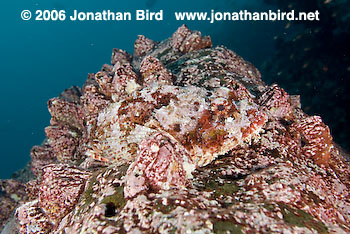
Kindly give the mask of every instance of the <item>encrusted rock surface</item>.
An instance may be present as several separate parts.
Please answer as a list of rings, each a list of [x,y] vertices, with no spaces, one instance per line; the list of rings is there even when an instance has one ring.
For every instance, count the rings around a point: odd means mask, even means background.
[[[274,39],[274,51],[272,56],[266,58],[261,66],[261,70],[264,75],[264,82],[269,83],[276,82],[290,93],[296,92],[300,95],[304,111],[309,114],[316,113],[322,116],[322,120],[331,128],[333,139],[347,151],[350,152],[350,104],[349,88],[350,86],[350,44],[350,20],[350,1],[324,0],[313,0],[311,1],[299,0],[290,1],[286,0],[262,0],[268,5],[287,12],[293,9],[296,12],[313,12],[318,11],[320,15],[320,20],[311,21],[286,21],[284,30],[280,33],[276,32]]]
[[[11,216],[13,215],[13,212],[15,208],[19,205],[21,201],[23,201],[27,200],[27,196],[25,191],[25,187],[23,183],[19,181],[11,179],[8,180],[0,180],[0,231],[4,224],[6,224],[6,220]]]
[[[35,146],[32,151],[32,169],[37,178],[26,184],[29,198],[15,211],[21,233],[227,233],[326,233],[330,232],[345,233],[350,231],[349,165],[334,144],[328,128],[319,116],[307,116],[300,108],[298,96],[291,96],[277,85],[267,86],[262,80],[259,72],[254,66],[223,46],[212,48],[210,37],[202,37],[201,33],[189,30],[186,26],[181,26],[170,39],[157,43],[140,35],[135,43],[135,53],[133,57],[123,50],[113,49],[112,65],[106,65],[96,74],[90,74],[82,89],[75,87],[67,90],[58,98],[51,99],[48,103],[52,119],[45,131],[48,139],[40,146]]]

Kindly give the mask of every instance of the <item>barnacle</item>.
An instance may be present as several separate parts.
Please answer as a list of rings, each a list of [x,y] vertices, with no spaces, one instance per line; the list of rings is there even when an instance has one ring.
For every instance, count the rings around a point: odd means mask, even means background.
[[[171,39],[171,45],[174,50],[177,51],[184,53],[205,48],[211,47],[212,45],[211,39],[208,36],[202,37],[200,32],[196,31],[193,32],[190,30],[184,25],[180,27],[179,27],[175,33],[173,35]]]
[[[317,162],[321,164],[328,164],[331,156],[331,151],[333,148],[332,137],[331,137],[329,128],[322,121],[321,117],[317,116],[312,116],[301,120],[295,123],[291,127],[292,129],[298,136],[303,143],[303,153],[308,157],[313,158]]]
[[[145,55],[151,51],[152,51],[156,43],[150,39],[149,39],[142,35],[138,35],[138,37],[134,44],[134,55],[140,57]]]
[[[334,145],[328,128],[318,116],[308,116],[302,112],[295,99],[277,85],[267,86],[261,79],[260,73],[254,66],[223,46],[211,48],[211,37],[203,37],[200,32],[190,30],[185,26],[181,26],[170,39],[157,43],[140,35],[135,41],[135,57],[120,49],[113,49],[111,65],[104,65],[98,74],[90,74],[82,89],[70,88],[58,98],[51,99],[48,104],[52,118],[49,126],[45,130],[47,138],[43,145],[32,148],[32,170],[39,178],[27,184],[27,190],[31,193],[30,200],[17,209],[21,233],[106,233],[145,232],[149,233],[186,232],[208,233],[233,231],[249,233],[283,232],[287,233],[337,231],[349,231],[349,182],[350,168]]]

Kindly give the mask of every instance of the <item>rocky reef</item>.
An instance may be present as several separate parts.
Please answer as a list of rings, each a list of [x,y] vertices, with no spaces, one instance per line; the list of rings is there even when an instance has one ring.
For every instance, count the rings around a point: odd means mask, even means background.
[[[350,1],[328,0],[309,0],[311,1],[297,0],[292,1],[284,0],[264,0],[265,3],[272,4],[282,11],[289,11],[293,9],[296,12],[310,12],[319,11],[320,17],[320,21],[290,21],[286,22],[284,34],[275,35],[275,50],[274,55],[269,58],[261,68],[265,82],[270,83],[276,82],[288,92],[300,94],[303,110],[307,113],[321,115],[324,121],[331,128],[334,141],[350,153],[350,136],[348,133],[350,130],[350,97],[348,93],[348,87],[350,87],[350,13],[348,9],[350,8]]]
[[[136,41],[134,55],[119,49],[113,49],[111,65],[105,65],[95,74],[90,74],[82,88],[74,87],[66,90],[58,97],[48,101],[49,111],[52,117],[49,125],[45,130],[47,138],[42,145],[33,147],[31,166],[36,179],[25,183],[27,195],[23,196],[15,213],[18,231],[22,233],[231,233],[326,233],[330,232],[345,233],[350,231],[349,165],[340,150],[334,145],[329,129],[319,116],[308,116],[301,110],[299,97],[290,95],[276,84],[269,86],[264,83],[258,70],[235,53],[222,46],[212,47],[211,39],[197,31],[192,31],[183,25],[167,40],[156,42],[140,35]]]

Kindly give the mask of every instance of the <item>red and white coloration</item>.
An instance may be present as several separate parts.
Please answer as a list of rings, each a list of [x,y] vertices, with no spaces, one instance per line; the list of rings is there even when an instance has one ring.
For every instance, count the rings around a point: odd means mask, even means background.
[[[52,149],[48,144],[41,146],[35,146],[32,148],[30,153],[31,157],[31,169],[34,174],[34,175],[38,176],[42,174],[42,168],[46,165],[53,163],[57,160],[56,156],[52,151]]]
[[[110,98],[112,95],[116,93],[115,87],[114,87],[112,83],[113,77],[111,72],[105,71],[100,71],[95,74],[95,79],[99,86],[99,90],[101,94],[102,92],[106,97]]]
[[[107,101],[104,95],[98,92],[98,88],[94,85],[93,84],[89,84],[85,86],[83,90],[83,94],[80,99],[81,106],[83,107],[84,113],[84,119],[86,123],[87,126],[93,126],[95,122],[99,112],[109,104],[109,103],[108,99]]]
[[[317,163],[321,164],[325,164],[327,165],[330,159],[330,154],[333,147],[332,139],[329,128],[322,121],[321,117],[317,116],[312,116],[303,119],[296,123],[292,124],[291,128],[291,132],[295,132],[295,133],[301,140],[305,145],[301,148],[303,148],[303,154],[308,157],[313,158]]]
[[[233,79],[227,82],[227,86],[231,89],[232,93],[231,95],[233,100],[236,101],[245,100],[246,98],[249,102],[253,102],[253,100],[252,96],[246,87],[240,83]]]
[[[57,98],[53,98],[48,101],[48,108],[50,113],[52,117],[50,121],[50,125],[55,125],[59,122],[61,122],[77,129],[82,130],[84,129],[84,122],[83,115],[84,117],[83,111],[80,107],[74,103],[69,102],[63,99]]]
[[[79,133],[78,133],[72,129],[69,129],[69,127],[65,125],[58,125],[56,126],[49,126],[45,128],[45,132],[48,140],[48,144],[51,146],[52,150],[57,158],[60,162],[69,162],[75,158],[74,155],[77,147],[79,143]]]
[[[181,188],[185,188],[188,182],[187,179],[191,177],[191,173],[194,169],[194,165],[192,163],[188,154],[181,144],[171,137],[163,133],[157,133],[145,140],[140,144],[137,157],[135,161],[128,169],[126,177],[126,184],[124,190],[124,195],[127,197],[133,197],[139,193],[148,189],[155,190],[167,190],[172,187]]]
[[[248,138],[253,135],[258,133],[267,121],[267,116],[264,112],[254,109],[252,109],[247,111],[248,118],[250,121],[250,123],[248,127],[244,128],[242,128],[242,137],[244,140]]]
[[[39,205],[39,201],[38,200],[34,200],[24,204],[18,208],[17,207],[16,214],[17,218],[19,221],[19,230],[21,233],[32,234],[36,234],[40,233],[43,234],[50,233],[53,226],[51,222],[48,219],[43,213]]]
[[[116,102],[117,101],[136,90],[139,86],[137,82],[138,82],[138,77],[129,63],[125,64],[122,64],[118,62],[113,66],[114,75],[113,79],[112,84],[115,90],[115,95],[112,95],[112,100]]]
[[[58,161],[65,163],[74,161],[80,159],[80,154],[77,149],[81,140],[83,140],[82,136],[86,134],[85,122],[85,118],[86,114],[84,109],[78,103],[80,102],[71,102],[65,99],[59,98],[53,98],[48,101],[49,110],[52,117],[50,121],[51,126],[47,127],[45,131],[47,137],[47,141],[43,147],[50,147],[45,151],[51,151]],[[73,96],[71,99],[74,100]]]
[[[201,49],[208,48],[212,46],[211,38],[208,36],[202,37],[201,33],[198,31],[192,31],[187,28],[188,27],[184,25],[180,26],[177,30],[173,35],[171,39],[171,45],[174,50],[180,52],[185,53]]]
[[[89,178],[90,173],[65,164],[50,164],[43,169],[42,179],[39,185],[39,206],[43,212],[49,219],[53,224],[57,224],[74,206],[78,200],[80,195],[84,188],[85,184],[85,180]]]
[[[260,105],[265,106],[270,116],[277,118],[290,118],[293,110],[293,107],[291,103],[291,100],[288,94],[282,88],[275,84],[273,84],[259,99],[258,101]]]
[[[111,60],[111,64],[114,65],[118,62],[122,64],[126,63],[130,63],[132,58],[132,55],[123,50],[114,48],[112,54]]]
[[[191,30],[185,25],[183,25],[177,29],[172,36],[171,40],[171,44],[172,48],[176,51],[179,51],[181,46],[183,42],[186,38],[191,32]]]
[[[143,35],[138,35],[138,37],[134,44],[134,55],[140,57],[141,57],[152,51],[156,43],[152,40],[147,38]]]
[[[158,82],[160,84],[172,84],[172,75],[157,58],[151,56],[147,56],[142,60],[140,68],[140,72],[143,79],[143,83],[145,87],[146,86],[150,85],[154,82]]]
[[[215,97],[211,102],[210,110],[213,114],[213,120],[217,122],[221,122],[225,120],[227,118],[238,114],[238,110],[237,107],[232,99],[230,99],[223,97]]]
[[[161,42],[155,46],[146,37],[140,37],[135,44],[135,58],[123,51],[115,49],[112,56],[112,65],[104,65],[98,75],[90,74],[82,89],[72,89],[60,98],[52,99],[49,103],[49,109],[52,116],[51,126],[46,129],[48,140],[43,145],[32,149],[33,169],[39,178],[26,186],[32,201],[17,209],[22,233],[162,233],[179,232],[214,233],[235,231],[245,233],[302,233],[325,232],[338,233],[350,231],[349,178],[350,168],[337,150],[332,150],[333,145],[329,130],[319,117],[307,117],[283,89],[275,85],[268,87],[261,79],[260,74],[255,67],[224,47],[206,48],[211,46],[210,39],[183,26],[176,31],[171,39]],[[70,162],[74,166],[61,162],[77,155],[87,156]]]
[[[188,86],[177,90],[176,100],[172,100],[169,104],[155,111],[155,117],[162,129],[172,134],[187,149],[190,154],[192,159],[196,166],[205,166],[214,160],[218,155],[223,155],[236,146],[248,142],[257,135],[264,125],[267,120],[266,114],[258,110],[257,105],[248,101],[247,99],[239,101],[234,101],[232,91],[228,88],[220,88],[214,89],[210,95],[204,88],[200,88],[193,86]]]

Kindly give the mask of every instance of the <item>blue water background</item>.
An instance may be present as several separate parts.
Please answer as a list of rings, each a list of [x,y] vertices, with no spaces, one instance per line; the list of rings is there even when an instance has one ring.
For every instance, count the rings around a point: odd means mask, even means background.
[[[210,0],[194,1],[185,0],[169,1],[152,0],[142,1],[55,1],[2,1],[0,18],[1,30],[0,44],[1,58],[1,88],[0,97],[1,103],[0,126],[0,178],[9,178],[14,171],[25,166],[30,161],[30,150],[33,145],[40,145],[45,137],[44,128],[49,125],[50,116],[47,110],[46,102],[51,98],[57,96],[65,89],[75,85],[82,86],[88,74],[97,72],[104,63],[110,63],[112,48],[121,48],[133,53],[133,44],[139,33],[158,41],[170,37],[175,30],[184,23],[192,30],[200,30],[203,34],[211,36],[214,46],[222,43],[259,67],[264,60],[273,53],[273,36],[289,33],[284,28],[286,22],[218,22],[211,24],[206,21],[175,21],[174,11],[209,11],[213,9],[217,11],[237,11],[241,9],[262,11],[275,8],[263,4],[258,0],[232,0],[214,1]],[[130,11],[133,15],[136,9],[149,9],[153,11],[164,10],[164,17],[163,21],[87,22],[64,22],[24,21],[20,19],[20,14],[25,8],[34,12],[38,9],[55,9],[70,12],[75,9],[82,11],[99,11],[103,10],[120,11]]]

